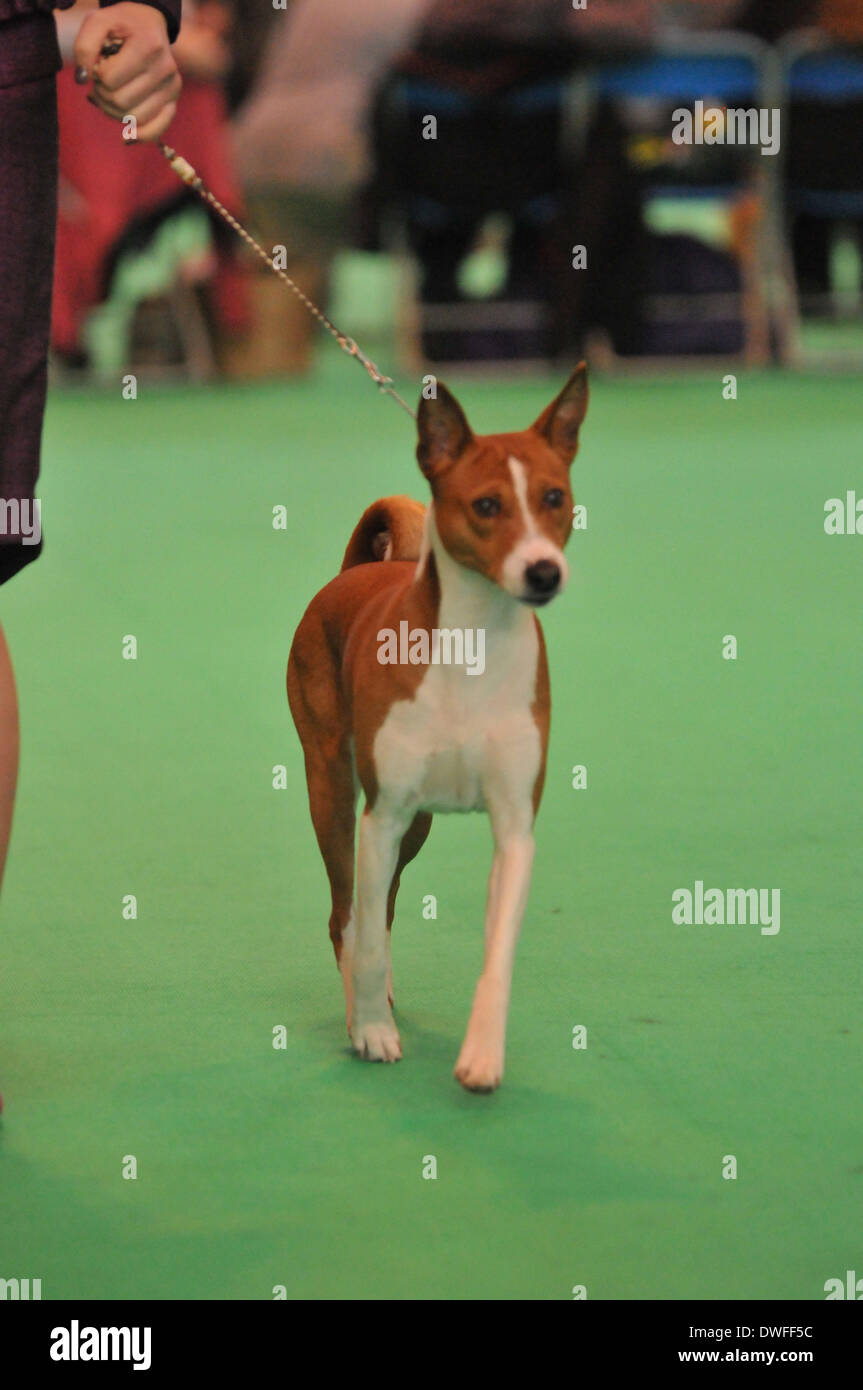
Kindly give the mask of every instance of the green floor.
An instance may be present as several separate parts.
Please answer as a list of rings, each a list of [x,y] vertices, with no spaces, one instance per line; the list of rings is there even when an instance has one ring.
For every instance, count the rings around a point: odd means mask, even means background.
[[[20,799],[0,928],[0,1086],[0,1277],[42,1278],[43,1298],[269,1299],[280,1284],[291,1298],[568,1298],[583,1284],[589,1299],[824,1298],[824,1281],[862,1268],[861,971],[861,538],[824,535],[824,500],[862,486],[860,381],[742,376],[738,401],[723,401],[719,374],[683,381],[596,382],[575,481],[590,522],[570,547],[574,582],[546,617],[555,712],[533,890],[516,967],[505,1086],[493,1097],[466,1096],[451,1077],[478,969],[489,831],[483,818],[441,818],[404,882],[393,950],[404,1063],[372,1067],[349,1057],[327,930],[328,898],[306,808],[301,756],[284,697],[284,668],[293,629],[308,599],[333,575],[356,517],[374,496],[406,489],[423,498],[408,418],[374,393],[360,371],[329,353],[315,382],[247,389],[55,395],[48,414],[43,492],[46,555],[3,592],[0,608],[16,663],[24,724]],[[700,879],[708,886],[781,888],[782,927],[673,925],[671,893]],[[477,430],[521,428],[558,385],[453,382]],[[572,765],[587,765],[588,789],[572,790]],[[720,655],[726,633],[739,640],[736,663]],[[438,897],[437,921],[422,920],[425,894]],[[138,660],[121,659],[125,635],[138,638]],[[122,917],[123,895],[137,894],[137,920]],[[276,505],[288,507],[287,531],[271,529]],[[275,765],[286,765],[288,790],[272,789]],[[738,1179],[722,1179],[724,1156],[736,1156]],[[137,1181],[122,1178],[126,1155],[137,1158]],[[422,1178],[426,1155],[437,1157],[437,1180]],[[577,1024],[587,1026],[587,1049],[572,1049]],[[287,1050],[272,1047],[277,1026],[287,1028]]]

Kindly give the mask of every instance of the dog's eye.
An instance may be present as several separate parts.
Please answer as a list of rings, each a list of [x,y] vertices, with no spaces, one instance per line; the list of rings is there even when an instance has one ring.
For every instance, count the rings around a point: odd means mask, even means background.
[[[564,494],[562,490],[558,488],[553,488],[546,491],[543,500],[545,506],[554,509],[558,509],[564,504]]]
[[[489,496],[485,496],[475,499],[472,503],[472,508],[477,515],[483,518],[490,518],[499,515],[501,508],[500,502],[497,498]]]

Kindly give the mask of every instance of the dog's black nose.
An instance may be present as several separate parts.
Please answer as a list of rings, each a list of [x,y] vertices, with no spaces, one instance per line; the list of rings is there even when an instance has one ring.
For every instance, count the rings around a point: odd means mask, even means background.
[[[527,567],[525,577],[531,595],[546,598],[551,596],[559,586],[561,578],[561,572],[559,566],[550,560],[541,560]]]

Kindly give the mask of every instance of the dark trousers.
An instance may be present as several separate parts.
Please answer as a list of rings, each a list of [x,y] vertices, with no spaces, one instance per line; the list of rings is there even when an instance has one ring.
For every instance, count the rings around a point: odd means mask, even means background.
[[[38,555],[42,545],[23,544],[13,525],[13,510],[4,505],[10,501],[31,501],[34,497],[39,470],[41,435],[46,392],[57,197],[57,122],[55,77],[51,76],[0,89],[0,585]]]

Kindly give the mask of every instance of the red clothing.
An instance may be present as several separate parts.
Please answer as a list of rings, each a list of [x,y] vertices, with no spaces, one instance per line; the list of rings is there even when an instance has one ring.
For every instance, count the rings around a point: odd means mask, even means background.
[[[60,134],[60,185],[57,247],[51,337],[52,345],[63,352],[80,349],[79,332],[89,310],[103,299],[107,290],[106,272],[111,256],[129,227],[184,195],[183,185],[155,145],[123,146],[118,139],[118,126],[82,98],[71,68],[66,66],[57,79]],[[225,130],[227,117],[222,92],[216,84],[186,79],[174,121],[165,139],[190,161],[214,195],[237,216],[241,216],[240,194],[227,153]],[[218,272],[211,283],[216,317],[223,326],[235,332],[245,326],[245,282],[233,253],[235,245],[224,237]]]

